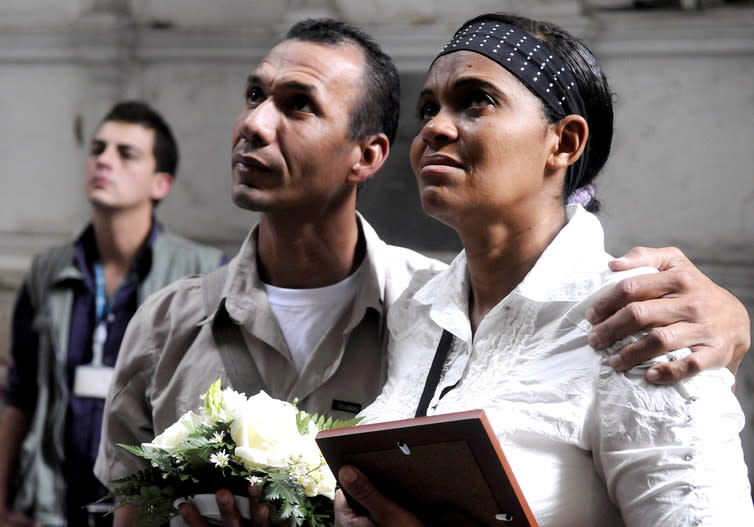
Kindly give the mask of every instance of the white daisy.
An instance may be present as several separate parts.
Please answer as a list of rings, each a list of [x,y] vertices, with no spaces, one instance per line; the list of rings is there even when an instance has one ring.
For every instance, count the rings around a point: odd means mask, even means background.
[[[222,450],[216,453],[215,453],[210,456],[210,461],[215,464],[218,468],[222,468],[227,466],[230,459],[229,454],[224,450]]]

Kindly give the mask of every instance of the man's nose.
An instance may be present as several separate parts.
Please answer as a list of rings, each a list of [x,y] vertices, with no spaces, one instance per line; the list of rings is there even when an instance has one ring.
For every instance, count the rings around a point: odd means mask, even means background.
[[[243,118],[241,124],[241,133],[253,146],[258,147],[267,145],[274,141],[279,115],[278,110],[271,99],[267,99],[254,108],[249,110]]]
[[[113,164],[117,159],[119,155],[118,154],[116,146],[108,144],[103,149],[100,153],[94,156],[97,164],[105,166],[113,166]]]

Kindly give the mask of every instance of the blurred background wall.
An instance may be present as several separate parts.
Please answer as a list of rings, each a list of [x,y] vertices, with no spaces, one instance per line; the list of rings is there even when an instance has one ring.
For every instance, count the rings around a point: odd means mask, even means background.
[[[82,167],[89,139],[104,112],[119,98],[145,98],[166,116],[180,142],[181,158],[177,183],[158,211],[160,219],[173,231],[219,246],[232,255],[256,217],[235,207],[230,200],[229,139],[232,122],[242,107],[244,78],[292,23],[309,16],[333,16],[359,25],[376,37],[398,63],[404,87],[401,129],[387,166],[364,190],[359,208],[388,241],[448,257],[460,247],[453,232],[422,215],[407,159],[408,145],[417,129],[413,105],[429,62],[461,22],[481,12],[504,10],[555,21],[583,38],[601,59],[614,89],[617,122],[613,155],[597,184],[610,250],[617,255],[634,245],[678,245],[713,279],[728,288],[754,312],[754,1],[748,0],[468,0],[461,2],[442,0],[156,0],[5,0],[0,3],[0,331],[0,388],[5,380],[9,319],[14,296],[33,253],[70,237],[85,223],[90,211],[82,195]],[[743,435],[750,468],[754,466],[754,357],[748,357],[739,373],[737,393],[750,421]]]

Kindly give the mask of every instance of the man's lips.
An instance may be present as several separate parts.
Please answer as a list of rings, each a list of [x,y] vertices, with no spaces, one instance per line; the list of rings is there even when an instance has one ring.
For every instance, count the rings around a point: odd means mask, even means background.
[[[268,172],[273,171],[271,167],[262,161],[253,156],[236,153],[232,154],[232,161],[234,166],[241,165],[241,167],[249,171],[261,171]]]
[[[98,188],[104,188],[110,185],[110,181],[107,177],[100,175],[95,175],[90,178],[89,182],[91,187]]]

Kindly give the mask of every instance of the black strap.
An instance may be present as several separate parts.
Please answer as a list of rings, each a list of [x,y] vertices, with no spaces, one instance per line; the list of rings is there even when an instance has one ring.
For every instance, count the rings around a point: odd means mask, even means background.
[[[223,309],[218,311],[212,325],[212,330],[223,365],[233,388],[237,391],[244,393],[248,396],[254,395],[263,390],[269,393],[256,365],[255,361],[243,338],[240,327],[232,321],[226,311]]]
[[[207,316],[215,314],[211,328],[224,367],[233,388],[250,396],[267,389],[250,351],[247,347],[239,326],[231,320],[226,310],[220,307],[223,286],[228,275],[227,264],[216,270],[204,275],[202,281],[202,297],[204,310]]]
[[[453,339],[453,335],[444,329],[434,356],[433,361],[426,379],[421,398],[414,417],[422,417],[427,415],[427,410],[439,383],[442,374],[442,370],[450,350]],[[443,395],[453,387],[449,387],[443,391]]]

